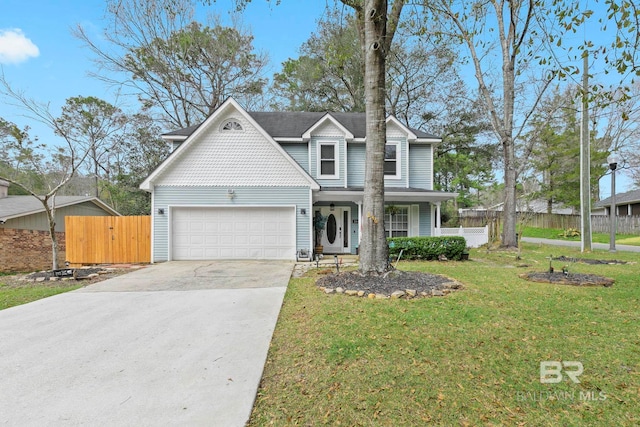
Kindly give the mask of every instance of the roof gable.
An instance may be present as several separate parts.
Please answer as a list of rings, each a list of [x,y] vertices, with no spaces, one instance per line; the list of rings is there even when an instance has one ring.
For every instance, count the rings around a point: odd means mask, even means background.
[[[344,136],[345,139],[350,140],[354,138],[353,133],[348,130],[343,124],[334,118],[331,114],[327,113],[307,130],[302,134],[303,139],[307,140],[311,138],[312,135],[335,136]]]
[[[141,185],[141,189],[150,190],[152,185],[165,186],[293,186],[308,185],[315,190],[320,187],[249,114],[231,98],[226,101],[175,150]],[[241,124],[242,130],[222,130],[223,125],[230,119]]]

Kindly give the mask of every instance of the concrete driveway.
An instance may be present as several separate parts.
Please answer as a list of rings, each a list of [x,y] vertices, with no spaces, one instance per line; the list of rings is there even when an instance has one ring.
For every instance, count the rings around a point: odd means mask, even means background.
[[[262,373],[270,341],[293,265],[287,262],[235,261],[171,262],[155,265],[81,289],[5,310],[0,314],[0,425],[88,425],[123,426],[166,425],[243,426],[249,417]]]

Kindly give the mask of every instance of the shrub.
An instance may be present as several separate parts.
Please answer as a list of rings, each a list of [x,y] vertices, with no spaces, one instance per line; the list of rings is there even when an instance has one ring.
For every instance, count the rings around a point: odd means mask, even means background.
[[[397,257],[401,250],[403,251],[402,259],[408,259],[437,260],[441,254],[451,260],[460,260],[466,249],[466,240],[460,236],[445,236],[441,237],[399,237],[387,239],[389,244],[390,252],[391,256]]]

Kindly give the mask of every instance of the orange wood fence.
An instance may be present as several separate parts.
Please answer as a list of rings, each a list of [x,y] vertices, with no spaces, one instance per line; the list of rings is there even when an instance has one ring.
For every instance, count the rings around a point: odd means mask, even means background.
[[[66,216],[65,221],[66,243],[66,257],[71,265],[88,264],[121,263],[149,263],[151,259],[151,216]]]

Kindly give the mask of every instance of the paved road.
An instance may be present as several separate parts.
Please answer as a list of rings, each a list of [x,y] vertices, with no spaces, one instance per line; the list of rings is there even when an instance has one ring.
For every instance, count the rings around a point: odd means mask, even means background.
[[[285,262],[172,262],[155,265],[75,291],[0,311],[0,425],[22,426],[72,425],[135,426],[187,425],[192,426],[243,426],[249,417],[263,369],[270,341],[293,265]]]
[[[573,241],[559,240],[539,238],[523,237],[521,241],[532,243],[539,243],[543,244],[552,245],[572,247],[581,247],[581,241]],[[616,251],[636,252],[640,252],[640,246],[624,245],[620,245],[616,244]],[[609,250],[609,244],[596,243],[592,243],[592,248],[602,250]]]

